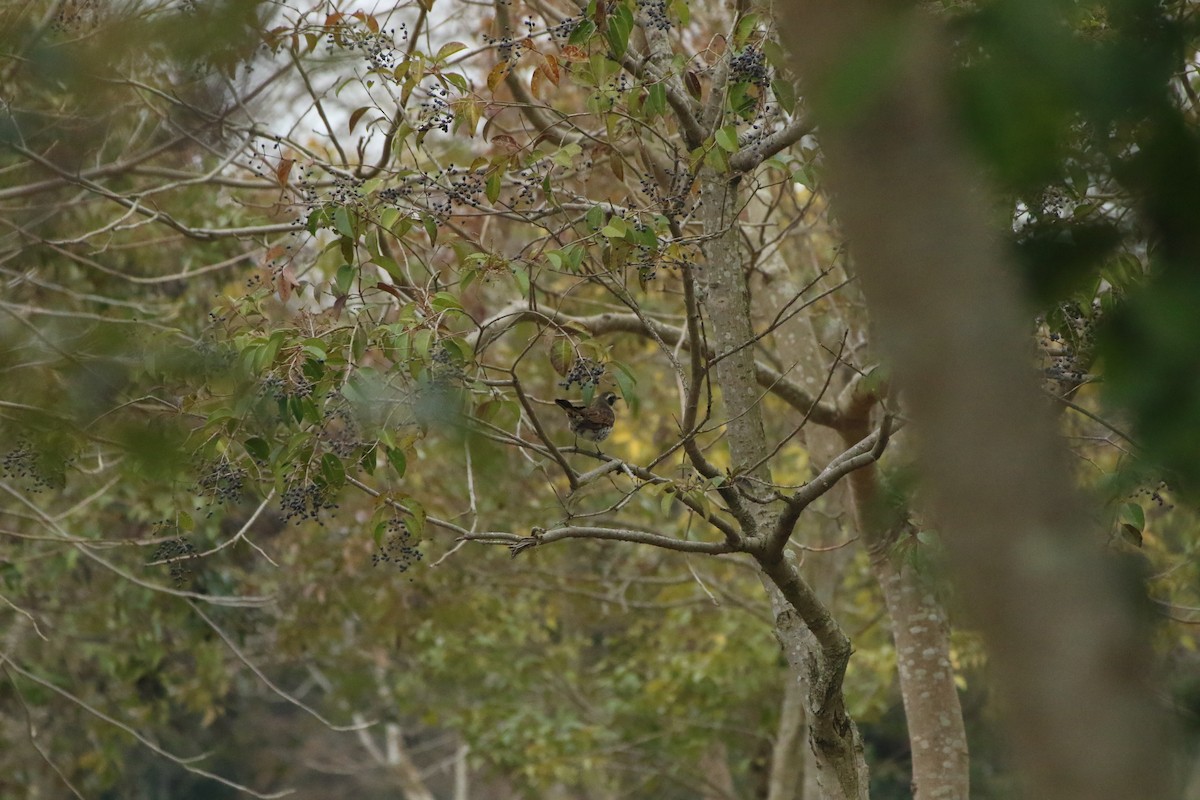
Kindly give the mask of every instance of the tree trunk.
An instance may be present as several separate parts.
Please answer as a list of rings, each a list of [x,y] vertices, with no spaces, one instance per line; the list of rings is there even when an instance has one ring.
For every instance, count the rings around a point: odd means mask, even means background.
[[[710,343],[716,355],[715,375],[722,402],[719,413],[724,421],[732,471],[736,475],[746,510],[740,521],[746,541],[753,543],[773,529],[777,514],[769,506],[752,501],[749,496],[771,496],[771,479],[754,362],[748,283],[735,224],[742,207],[736,180],[705,167],[700,175],[705,264],[693,273],[697,295],[709,325]],[[868,786],[861,737],[845,709],[841,683],[850,652],[849,641],[789,559],[778,553],[767,554],[759,548],[755,554],[772,586],[768,587],[776,615],[776,630],[789,662],[808,690],[808,714],[812,724],[812,744],[825,798],[841,800],[866,799]]]
[[[1069,465],[1029,363],[1029,316],[1020,306],[1015,274],[991,232],[972,168],[956,135],[944,87],[947,60],[929,19],[906,5],[797,0],[782,14],[819,123],[831,186],[874,320],[891,351],[921,445],[921,462],[938,518],[948,532],[947,547],[966,600],[989,645],[1017,762],[1031,796],[1059,800],[1127,800],[1170,796],[1169,746],[1163,719],[1148,685],[1152,661],[1146,633],[1116,567],[1076,499]],[[834,98],[829,87],[846,83],[848,61],[861,65],[867,56],[888,61],[872,91]],[[886,49],[879,44],[884,30],[894,37]]]
[[[767,800],[801,800],[804,777],[804,760],[807,723],[804,705],[803,687],[793,674],[788,674],[780,704],[780,717],[773,743],[767,786]]]
[[[883,522],[870,513],[878,494],[879,470],[872,464],[850,474],[848,492],[837,487],[826,497],[849,511],[870,558],[872,571],[886,602],[897,656],[900,690],[905,710],[912,760],[913,796],[919,800],[969,797],[969,763],[965,727],[950,658],[950,633],[945,609],[912,567],[896,564],[890,556],[893,540]],[[850,398],[839,409],[843,425],[839,431],[818,428],[804,431],[807,451],[817,463],[828,463],[834,456],[866,437],[870,431],[870,412],[876,401]],[[759,265],[770,291],[764,293],[766,319],[770,319],[818,274],[807,265],[821,263],[804,241],[789,265],[777,256]],[[825,376],[812,314],[805,314],[781,326],[774,335],[777,353],[800,364],[805,386],[819,385]],[[818,569],[837,569],[837,560],[854,551],[845,547],[808,560]],[[853,302],[845,304],[843,313],[857,318],[839,320],[844,326],[864,329],[865,311]],[[844,540],[849,534],[844,523],[836,536]],[[830,546],[836,542],[830,539],[815,544]],[[840,384],[834,380],[830,392],[836,392]],[[828,603],[832,595],[821,594]]]

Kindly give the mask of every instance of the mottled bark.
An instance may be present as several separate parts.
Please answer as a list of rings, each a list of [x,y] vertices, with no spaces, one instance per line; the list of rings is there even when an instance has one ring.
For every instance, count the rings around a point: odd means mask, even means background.
[[[905,709],[912,759],[912,782],[916,799],[969,797],[969,765],[965,727],[951,663],[949,630],[945,608],[914,569],[893,559],[887,520],[867,512],[877,502],[879,471],[872,465],[850,474],[848,493],[839,486],[827,496],[834,508],[847,510],[836,536],[843,541],[849,538],[851,521],[871,555],[871,567],[886,603],[898,661],[898,682]],[[839,430],[809,426],[804,432],[806,449],[815,463],[825,463],[868,435],[874,398],[849,396],[842,399]],[[778,255],[768,263],[760,264],[768,290],[762,293],[765,315],[769,320],[819,273],[813,265],[820,263],[806,238],[789,256],[787,264]],[[805,314],[780,327],[774,334],[775,350],[786,360],[800,362],[802,376],[796,379],[807,388],[821,385],[829,356],[820,346],[813,314]],[[825,325],[826,348],[836,348],[843,328],[864,329],[865,312],[854,302],[844,302],[842,312],[854,319],[843,319],[834,309],[834,323]],[[853,553],[853,548],[843,548],[809,559],[813,569],[837,569],[841,559]],[[846,357],[857,364],[862,362],[853,342]],[[836,543],[831,536],[810,544],[829,545]],[[836,395],[843,382],[835,380],[830,391]],[[827,604],[832,600],[822,592],[821,597]]]
[[[780,716],[773,743],[767,785],[767,800],[801,800],[804,780],[804,759],[806,734],[808,729],[802,685],[793,677],[786,681],[780,703]]]
[[[770,498],[771,476],[767,464],[768,450],[762,419],[761,392],[756,383],[748,282],[735,223],[741,210],[737,179],[706,169],[700,175],[703,204],[700,214],[706,238],[704,242],[705,263],[693,273],[699,301],[708,325],[709,345],[715,354],[715,383],[721,394],[720,412],[744,513],[738,514],[745,548],[761,563],[776,615],[776,632],[792,667],[806,688],[813,746],[824,798],[865,799],[868,787],[861,737],[845,710],[842,682],[851,650],[849,640],[797,570],[795,564],[782,553],[767,547],[763,537],[774,529],[780,512],[755,497]]]
[[[898,562],[893,553],[894,538],[880,515],[872,512],[877,506],[878,471],[873,464],[850,475],[856,520],[870,554],[871,568],[883,595],[890,619],[899,675],[899,685],[904,706],[911,749],[913,797],[917,800],[949,800],[969,797],[969,760],[965,726],[950,657],[950,630],[945,609],[930,587],[910,564]],[[865,423],[857,432],[852,425],[845,432],[847,442],[869,430]]]
[[[1118,571],[1074,494],[1071,470],[1029,364],[1028,313],[1020,304],[1015,273],[988,227],[981,189],[955,131],[944,89],[947,61],[930,20],[906,5],[796,0],[780,14],[811,96],[828,168],[828,177],[875,322],[892,356],[921,445],[921,463],[952,562],[968,606],[987,641],[1016,759],[1031,797],[1061,800],[1123,800],[1170,797],[1167,736],[1148,683],[1152,663],[1145,628],[1132,607]],[[829,87],[845,83],[847,60],[860,64],[869,58],[889,60],[871,74],[885,77],[853,99],[834,96]],[[879,46],[882,30],[894,37],[886,49]]]
[[[701,800],[735,800],[738,796],[734,783],[733,775],[729,765],[729,755],[728,748],[724,742],[718,739],[714,739],[709,742],[706,754],[702,762],[699,776],[703,783],[700,793]]]

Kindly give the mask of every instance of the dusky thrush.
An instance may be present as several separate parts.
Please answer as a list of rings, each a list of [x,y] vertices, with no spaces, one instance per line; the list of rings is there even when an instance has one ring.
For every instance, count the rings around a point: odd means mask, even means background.
[[[615,420],[614,403],[620,398],[613,392],[609,391],[596,396],[588,406],[581,406],[564,399],[555,399],[556,404],[566,412],[571,430],[577,437],[594,442],[599,442],[608,437],[612,430]]]

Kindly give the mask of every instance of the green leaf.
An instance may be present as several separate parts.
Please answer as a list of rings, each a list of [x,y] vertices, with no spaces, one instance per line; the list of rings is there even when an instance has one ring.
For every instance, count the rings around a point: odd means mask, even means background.
[[[795,85],[790,81],[777,78],[771,81],[772,89],[781,108],[789,114],[794,113],[796,105],[796,94]]]
[[[340,459],[332,453],[327,453],[323,455],[321,462],[321,473],[327,486],[334,489],[340,489],[345,483],[345,470]]]
[[[442,311],[453,309],[462,311],[463,307],[457,297],[446,291],[442,291],[435,294],[431,301],[431,305],[435,310]]]
[[[625,4],[615,5],[609,15],[606,36],[610,46],[618,61],[622,58],[628,48],[629,39],[634,23],[632,12]]]
[[[717,147],[711,147],[706,151],[704,160],[707,165],[714,170],[720,173],[727,172],[729,167],[726,155],[723,150]]]
[[[575,358],[574,348],[569,338],[564,335],[555,339],[549,347],[549,360],[552,367],[559,376],[566,377]]]
[[[744,15],[739,21],[735,29],[733,40],[735,49],[739,50],[743,48],[749,40],[758,25],[759,18],[756,13],[751,12]]]
[[[435,218],[431,215],[424,215],[422,221],[425,230],[430,240],[430,245],[432,246],[436,244],[438,233],[438,227]]]
[[[486,184],[485,193],[488,200],[494,204],[497,200],[501,191],[503,175],[501,171],[497,169],[492,171],[487,180]]]
[[[670,10],[679,20],[681,26],[686,28],[690,22],[690,12],[688,0],[673,0],[670,4]]]
[[[380,255],[373,258],[372,262],[384,269],[393,280],[399,282],[405,278],[398,264],[392,259],[386,256]]]
[[[552,157],[553,162],[557,165],[564,168],[571,168],[583,151],[581,147],[578,143],[569,143],[558,150]]]
[[[667,108],[665,88],[661,82],[652,84],[648,88],[648,95],[643,108],[646,119],[665,114]]]
[[[420,359],[427,362],[430,357],[433,333],[427,329],[422,329],[415,332],[411,338],[413,350]]]
[[[335,295],[344,296],[350,293],[357,270],[352,266],[348,264],[344,264],[338,268],[334,282]]]
[[[591,231],[597,231],[602,227],[604,219],[604,214],[603,209],[598,205],[594,205],[586,214],[585,221]]]
[[[344,237],[352,241],[356,241],[357,236],[352,223],[349,208],[342,206],[337,208],[334,215],[335,230]]]
[[[610,361],[609,366],[615,368],[612,373],[620,389],[622,397],[633,413],[637,412],[640,406],[640,401],[636,389],[637,379],[633,372],[624,363],[617,361]]]
[[[572,270],[577,272],[580,268],[585,252],[585,248],[581,245],[577,243],[573,243],[563,250],[567,259],[567,266]]]
[[[590,19],[581,20],[572,31],[568,40],[568,44],[575,45],[585,44],[596,32],[596,24]]]
[[[514,280],[522,295],[527,297],[530,287],[530,278],[528,272],[524,266],[517,264],[510,264]]]
[[[1145,529],[1145,519],[1144,510],[1140,504],[1134,503],[1126,503],[1121,505],[1119,512],[1119,518],[1121,522],[1132,526],[1140,532]]]
[[[625,220],[619,217],[614,216],[605,227],[601,230],[601,234],[611,239],[624,238],[629,229]]]
[[[452,41],[442,46],[434,57],[434,61],[441,62],[450,56],[467,48],[466,44],[456,41]]]
[[[302,347],[303,351],[307,353],[319,361],[325,361],[328,357],[324,341],[314,338],[306,340]]]
[[[772,39],[766,39],[761,43],[762,50],[768,62],[774,69],[779,70],[787,68],[788,62],[786,53],[780,44],[776,41]]]
[[[720,147],[728,152],[732,153],[738,151],[738,139],[736,127],[732,125],[728,125],[716,131],[715,140]]]
[[[404,477],[407,466],[407,459],[403,450],[396,447],[388,447],[386,450],[388,461],[396,472],[398,477]]]
[[[329,218],[327,210],[323,208],[319,208],[312,211],[307,218],[306,228],[311,235],[315,235],[317,230],[326,227],[329,223]]]
[[[1120,524],[1120,532],[1123,539],[1130,544],[1139,548],[1143,546],[1143,534],[1140,529],[1127,523]]]
[[[269,461],[270,451],[268,443],[263,439],[259,437],[253,437],[244,441],[243,446],[247,453],[253,458],[261,462],[265,462]]]

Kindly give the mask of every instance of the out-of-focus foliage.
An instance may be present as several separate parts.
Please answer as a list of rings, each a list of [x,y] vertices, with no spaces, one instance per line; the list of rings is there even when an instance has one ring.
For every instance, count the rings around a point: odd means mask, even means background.
[[[786,672],[771,632],[771,611],[746,563],[600,542],[566,542],[519,553],[458,540],[492,531],[501,545],[551,525],[623,518],[677,539],[716,541],[701,517],[721,511],[721,495],[679,453],[679,400],[668,329],[684,327],[681,271],[698,263],[696,171],[726,169],[804,115],[765,8],[736,17],[686,3],[593,2],[569,15],[502,6],[457,18],[438,4],[402,4],[386,13],[249,2],[108,4],[69,0],[0,11],[0,281],[0,580],[2,639],[0,793],[136,797],[224,796],[208,772],[263,792],[303,785],[307,795],[396,796],[399,767],[385,736],[416,755],[438,797],[450,794],[453,762],[467,764],[481,797],[595,791],[661,798],[699,796],[719,742],[740,796],[759,796]],[[1137,459],[1086,441],[1096,427],[1066,422],[1084,457],[1106,476],[1149,460],[1190,481],[1196,466],[1195,238],[1193,73],[1182,74],[1191,18],[1173,5],[993,3],[958,11],[964,118],[1019,214],[1013,238],[1047,307],[1047,332],[1074,348],[1057,367],[1070,382],[1101,371],[1113,403],[1136,419]],[[846,683],[851,707],[878,758],[905,759],[885,611],[860,553],[826,587],[857,648]],[[1118,534],[1136,532],[1162,598],[1194,605],[1193,534],[1185,516],[1117,481],[1106,510]],[[811,138],[743,175],[783,233],[743,219],[754,256],[797,258],[789,220],[825,230],[804,199],[820,191],[820,157]],[[600,464],[573,445],[553,397],[587,398],[603,388],[620,392],[618,425],[603,449],[656,470],[654,481],[614,472],[571,496],[534,423],[582,470]],[[768,397],[777,478],[799,485],[812,474],[793,410]],[[716,93],[722,123],[685,148],[671,104]],[[833,349],[853,316],[843,290],[813,307]],[[849,526],[832,500],[796,539],[818,547]],[[674,50],[639,74],[625,56],[645,44],[645,29],[660,31]],[[893,555],[923,566],[936,561],[936,536],[921,531]],[[839,246],[828,244],[826,272],[801,305],[845,276]],[[878,770],[876,796],[905,796],[904,767]],[[797,359],[765,337],[761,359],[785,373]],[[696,437],[724,467],[719,416]],[[972,682],[971,723],[985,729],[986,688]],[[1172,630],[1163,646],[1187,663],[1194,637]],[[956,651],[972,681],[983,672],[969,637]],[[992,763],[983,732],[975,763]],[[364,732],[330,729],[374,721]],[[543,132],[521,111],[538,110]]]
[[[1107,408],[1128,414],[1143,457],[1159,464],[1177,487],[1194,496],[1200,465],[1196,457],[1200,414],[1200,367],[1196,347],[1200,285],[1195,267],[1200,255],[1200,145],[1194,56],[1198,21],[1192,4],[1133,0],[1091,3],[1011,1],[980,4],[958,18],[963,116],[978,148],[1017,206],[1014,238],[1053,331],[1067,339],[1078,358],[1077,371],[1102,377]]]

